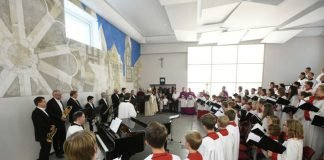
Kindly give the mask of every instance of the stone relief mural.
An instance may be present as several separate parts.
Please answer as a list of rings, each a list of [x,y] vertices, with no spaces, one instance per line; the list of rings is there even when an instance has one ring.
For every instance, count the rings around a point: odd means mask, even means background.
[[[108,49],[103,42],[103,51],[72,40],[67,39],[65,35],[64,16],[64,5],[63,0],[2,0],[0,3],[0,97],[11,97],[50,94],[53,89],[59,89],[65,92],[75,89],[81,92],[95,92],[110,91],[114,88],[120,88],[124,86],[126,82],[126,77],[123,73],[124,62],[130,60],[122,60],[121,55],[126,54],[128,58],[132,51],[130,37],[126,37],[125,53],[119,53],[115,45]],[[140,71],[140,61],[137,61],[133,66],[125,67],[127,73],[130,72],[134,75]],[[134,86],[138,87],[138,81],[136,76],[127,77],[127,81],[135,83]],[[103,35],[104,30],[99,28]],[[104,42],[106,37],[102,36]]]

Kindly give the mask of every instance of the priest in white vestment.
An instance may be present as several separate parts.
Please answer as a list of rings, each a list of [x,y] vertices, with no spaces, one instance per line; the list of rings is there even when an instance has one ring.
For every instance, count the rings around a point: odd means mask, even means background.
[[[156,112],[158,112],[158,106],[156,98],[157,97],[153,95],[152,92],[151,88],[150,87],[147,91],[147,95],[145,96],[149,96],[148,100],[145,103],[145,116],[151,116],[155,115]]]

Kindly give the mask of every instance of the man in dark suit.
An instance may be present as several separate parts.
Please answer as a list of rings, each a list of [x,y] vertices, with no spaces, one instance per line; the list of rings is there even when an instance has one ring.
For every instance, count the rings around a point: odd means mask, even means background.
[[[66,133],[65,125],[66,119],[62,114],[64,110],[63,104],[61,100],[62,95],[60,91],[58,90],[53,90],[52,94],[53,98],[48,101],[47,104],[46,110],[47,112],[50,116],[51,121],[53,122],[57,129],[57,132],[53,138],[53,146],[57,157],[59,158],[63,158],[63,145],[65,141]]]
[[[72,109],[69,114],[69,122],[72,123],[73,123],[73,116],[74,112],[78,111],[82,109],[80,102],[77,99],[78,95],[77,91],[71,91],[70,94],[70,98],[67,102],[67,106],[72,106]]]
[[[119,93],[119,98],[120,102],[124,102],[125,98],[124,99],[126,92],[126,88],[122,88],[121,91],[120,95]]]
[[[130,103],[132,103],[136,111],[138,111],[137,102],[137,98],[135,94],[134,90],[131,90],[131,96]]]
[[[87,98],[87,102],[89,102],[85,105],[84,109],[86,110],[85,114],[86,113],[87,120],[89,123],[90,130],[93,131],[93,127],[92,123],[94,118],[95,117],[94,112],[95,107],[93,103],[94,99],[94,97],[92,96],[88,96]]]
[[[41,148],[39,154],[39,160],[49,160],[49,156],[51,147],[51,143],[47,142],[47,134],[55,129],[55,126],[50,124],[52,123],[51,122],[49,114],[45,111],[46,107],[46,102],[44,97],[37,97],[34,99],[34,103],[37,107],[33,110],[32,115],[32,119],[34,127],[35,136],[35,140],[40,143]]]
[[[145,98],[144,100],[145,94],[142,90],[142,88],[139,88],[139,91],[137,93],[138,111],[142,114],[144,114],[145,102]]]
[[[109,114],[108,107],[108,103],[106,99],[107,98],[107,94],[104,92],[101,93],[101,98],[98,103],[99,103],[99,106],[101,106],[100,114],[101,116],[101,122],[107,123],[105,122],[107,122],[108,114]]]
[[[118,93],[118,89],[114,89],[114,94],[111,95],[111,97],[114,113],[114,117],[118,117],[118,108],[120,101],[120,99]]]

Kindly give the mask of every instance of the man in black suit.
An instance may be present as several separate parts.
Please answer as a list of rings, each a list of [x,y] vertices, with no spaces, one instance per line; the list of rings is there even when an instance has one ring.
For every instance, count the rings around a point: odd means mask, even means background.
[[[121,91],[120,95],[119,93],[119,98],[120,102],[124,102],[125,98],[126,90],[126,88],[122,88]]]
[[[44,97],[37,97],[34,99],[34,103],[37,107],[33,110],[32,115],[32,119],[34,127],[35,136],[35,140],[40,143],[41,148],[39,154],[39,160],[49,160],[49,156],[51,147],[51,143],[47,142],[47,134],[55,129],[55,125],[51,125],[50,115],[45,111],[46,107],[46,102]]]
[[[106,99],[107,98],[107,94],[104,92],[101,93],[101,98],[98,103],[99,103],[99,106],[101,106],[100,114],[101,116],[101,122],[107,123],[105,122],[107,122],[108,114],[109,114],[108,107],[108,103]]]
[[[120,99],[118,93],[118,89],[114,89],[114,94],[111,95],[111,97],[114,113],[114,117],[118,117],[118,108],[120,101]]]
[[[51,121],[53,122],[57,129],[57,132],[53,138],[53,146],[57,157],[59,158],[63,158],[63,145],[65,141],[66,133],[65,125],[66,119],[62,114],[64,110],[63,104],[61,100],[62,95],[60,91],[58,90],[53,90],[52,94],[53,98],[48,101],[47,104],[46,110],[47,112],[50,116]]]
[[[134,90],[131,90],[131,96],[130,103],[132,103],[136,111],[138,111],[137,102],[137,98],[135,94]]]
[[[95,117],[94,112],[95,107],[93,103],[94,99],[94,97],[92,96],[88,96],[87,98],[87,102],[89,102],[85,105],[84,109],[86,110],[85,114],[86,113],[87,120],[89,123],[90,130],[93,131],[93,127],[92,122],[94,118]]]
[[[78,95],[77,91],[71,91],[70,94],[70,98],[67,102],[67,106],[72,106],[72,109],[69,114],[69,122],[72,123],[73,123],[73,116],[74,112],[78,111],[82,109],[80,102],[77,99]]]

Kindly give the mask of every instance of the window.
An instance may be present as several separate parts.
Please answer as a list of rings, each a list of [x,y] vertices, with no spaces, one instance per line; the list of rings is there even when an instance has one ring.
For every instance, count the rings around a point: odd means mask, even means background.
[[[233,94],[237,91],[238,86],[242,86],[244,90],[245,89],[257,88],[262,85],[263,68],[264,50],[264,44],[257,44],[255,45],[239,45],[217,46],[195,47],[188,47],[188,87],[196,92],[200,91],[205,90],[212,94],[218,94],[221,90],[222,86],[226,86],[227,90],[231,96]]]
[[[90,15],[75,5],[71,2],[67,0],[64,1],[65,19],[65,25],[66,37],[80,42],[97,48],[101,49],[100,42],[99,32],[97,19],[94,17]]]

